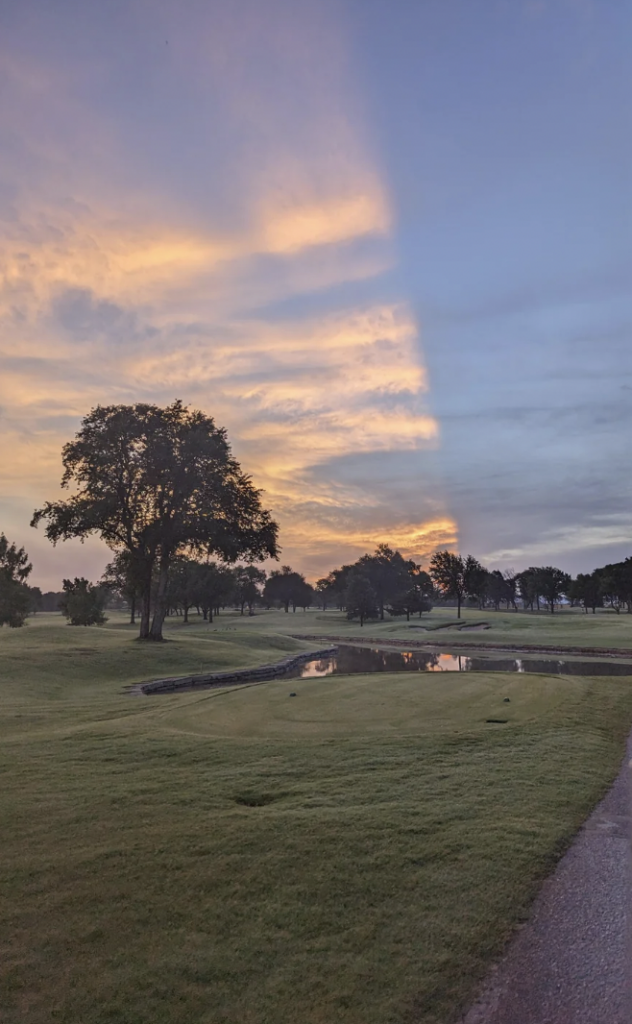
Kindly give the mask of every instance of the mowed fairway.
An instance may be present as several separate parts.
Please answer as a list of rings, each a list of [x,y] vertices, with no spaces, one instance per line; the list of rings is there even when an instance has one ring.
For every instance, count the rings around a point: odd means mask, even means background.
[[[274,661],[302,645],[268,630],[175,631],[173,643],[145,648],[125,628],[71,629],[53,619],[0,635],[2,875],[0,1016],[4,1024],[291,1024],[444,1024],[455,1017],[517,920],[524,916],[537,885],[617,771],[632,718],[632,679],[491,674],[403,674],[274,681],[262,685],[151,698],[125,696],[123,684],[157,675]]]

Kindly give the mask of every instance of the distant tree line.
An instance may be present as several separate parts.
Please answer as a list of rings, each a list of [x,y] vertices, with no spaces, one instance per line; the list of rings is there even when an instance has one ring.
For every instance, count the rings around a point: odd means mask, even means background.
[[[618,612],[624,609],[632,614],[632,558],[596,569],[591,574],[579,574],[575,580],[564,571],[553,566],[530,567],[520,572],[488,570],[471,555],[465,557],[446,551],[440,551],[433,556],[430,563],[430,574],[436,587],[443,597],[456,601],[458,616],[463,601],[469,599],[481,609],[488,608],[500,609],[501,605],[517,610],[519,601],[523,609],[540,612],[542,605],[552,613],[564,598],[570,605],[583,607],[586,612],[607,606]]]
[[[110,548],[113,556],[101,580],[95,584],[82,577],[64,580],[62,591],[43,593],[26,582],[32,570],[26,551],[0,534],[0,623],[19,628],[33,611],[60,609],[74,626],[103,623],[108,602],[128,606],[132,623],[139,622],[139,639],[161,640],[164,617],[177,611],[186,623],[193,608],[209,623],[228,604],[252,615],[257,604],[295,612],[316,604],[324,610],[336,607],[363,625],[367,619],[429,612],[437,601],[454,602],[459,617],[464,603],[479,607],[554,611],[562,600],[594,612],[602,606],[632,613],[632,557],[572,578],[554,566],[530,567],[520,572],[488,570],[475,557],[442,550],[432,556],[428,570],[384,543],[354,562],[335,569],[312,585],[288,564],[267,573],[252,563],[279,556],[278,527],[261,503],[261,494],[231,454],[225,430],[216,426],[212,418],[177,401],[165,408],[147,404],[96,407],[84,418],[75,439],[64,446],[62,486],[74,492],[64,500],[47,502],[33,513],[32,526],[43,523],[50,542],[98,534]]]

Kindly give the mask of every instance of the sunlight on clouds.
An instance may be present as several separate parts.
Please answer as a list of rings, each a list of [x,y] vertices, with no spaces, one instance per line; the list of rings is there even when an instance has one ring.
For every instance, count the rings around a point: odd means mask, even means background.
[[[371,233],[385,233],[390,225],[382,195],[357,195],[349,198],[337,197],[307,206],[299,206],[286,210],[271,211],[264,219],[263,235],[265,250],[271,253],[292,253],[309,246],[342,242]]]
[[[318,529],[310,529],[308,524],[295,525],[290,522],[284,532],[283,560],[296,558],[305,568],[312,582],[326,573],[334,566],[353,561],[365,553],[373,551],[379,543],[386,543],[399,550],[407,558],[411,558],[426,568],[433,553],[440,548],[456,549],[458,538],[457,524],[451,519],[442,517],[417,523],[411,522],[379,529],[357,530],[349,523],[326,525],[320,523]]]
[[[284,324],[272,332],[266,323],[242,324],[238,335],[234,326],[230,344],[201,344],[193,353],[188,349],[131,360],[128,372],[146,382],[163,383],[166,374],[173,387],[192,389],[202,397],[206,388],[213,389],[215,406],[232,432],[233,422],[242,442],[249,443],[272,492],[272,479],[329,458],[370,451],[415,450],[438,440],[438,425],[423,404],[427,381],[416,356],[416,326],[405,308],[384,306],[349,312],[313,321]]]
[[[240,17],[226,10],[218,20],[199,12],[199,32],[178,41],[179,18],[168,26],[177,73],[172,80],[174,117],[190,118],[190,98],[216,118],[195,120],[198,165],[151,166],[135,121],[122,110],[114,126],[86,104],[91,82],[89,65],[68,68],[7,65],[15,111],[10,133],[19,141],[8,163],[16,179],[10,214],[0,240],[0,398],[3,453],[0,482],[6,496],[23,502],[26,522],[34,504],[57,493],[61,469],[60,452],[86,412],[96,404],[183,400],[207,411],[227,430],[236,454],[256,482],[281,525],[282,555],[314,576],[385,541],[424,561],[434,547],[455,544],[456,530],[427,457],[439,447],[439,428],[429,405],[429,382],[421,356],[418,327],[405,298],[395,299],[383,276],[394,262],[391,205],[337,24],[327,14],[273,1],[265,7],[239,0]],[[371,282],[371,298],[356,298],[343,297],[351,282]],[[372,478],[368,466],[374,456],[388,462],[385,479]],[[362,461],[362,473],[344,472]]]

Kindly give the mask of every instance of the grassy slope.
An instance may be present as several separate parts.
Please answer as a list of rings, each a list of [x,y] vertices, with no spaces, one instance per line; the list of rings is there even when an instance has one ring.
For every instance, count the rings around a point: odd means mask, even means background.
[[[60,627],[54,616],[22,631],[0,633],[0,692],[2,696],[0,813],[5,827],[0,854],[4,896],[0,933],[1,1005],[4,1024],[113,1024],[240,1024],[442,1022],[455,1012],[528,904],[537,883],[615,773],[632,716],[632,682],[624,679],[465,675],[356,677],[321,681],[279,681],[260,686],[150,699],[122,696],[121,684],[173,672],[268,661],[299,645],[271,631],[284,623],[282,615],[246,622],[227,617],[210,636],[202,627],[172,630],[173,643],[153,648],[135,644],[125,628],[78,630]],[[507,726],[486,725],[486,717],[509,718]]]
[[[314,610],[286,614],[282,612],[261,613],[250,619],[241,620],[240,628],[258,631],[273,628],[279,632],[294,633],[349,635],[388,638],[406,638],[449,646],[450,640],[475,647],[479,644],[502,643],[509,644],[571,646],[632,649],[632,615],[603,611],[596,615],[586,615],[578,610],[568,610],[551,615],[543,611],[539,613],[523,613],[465,610],[460,624],[488,623],[492,628],[478,632],[459,632],[455,609],[437,609],[430,614],[412,619],[409,623],[403,618],[367,622],[361,630],[358,621],[348,622],[345,616],[335,611],[322,612]],[[222,616],[217,621],[217,628],[226,629],[238,620],[240,616]]]

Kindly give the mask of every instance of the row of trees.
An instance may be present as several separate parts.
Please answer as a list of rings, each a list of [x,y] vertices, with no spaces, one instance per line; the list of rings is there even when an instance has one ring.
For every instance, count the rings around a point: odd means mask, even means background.
[[[177,611],[183,613],[184,621],[188,623],[190,610],[194,608],[210,623],[220,609],[229,606],[236,606],[243,616],[246,610],[252,615],[257,604],[281,607],[288,613],[289,608],[308,607],[313,603],[314,591],[303,575],[285,566],[268,574],[262,569],[251,564],[232,566],[208,558],[202,561],[185,555],[177,555],[171,562],[165,597],[167,613]],[[130,569],[132,562],[126,550],[118,553],[106,569],[101,581],[102,586],[119,595],[130,607],[131,621],[135,622],[136,608],[142,596],[141,584]],[[159,582],[155,576],[152,589],[157,590]]]
[[[608,606],[619,612],[624,608],[632,614],[632,557],[597,569],[589,574],[579,574],[575,580],[561,569],[552,566],[530,567],[521,572],[488,570],[471,555],[465,557],[442,550],[433,556],[430,563],[430,574],[435,585],[444,597],[456,600],[458,617],[462,602],[467,598],[473,599],[481,609],[492,605],[497,611],[502,603],[516,611],[518,598],[523,608],[540,611],[541,601],[552,613],[564,597],[572,606],[582,606],[586,611]]]
[[[430,563],[430,574],[438,590],[444,598],[456,600],[458,618],[460,617],[462,604],[468,598],[473,599],[481,609],[491,605],[498,610],[503,602],[517,610],[516,598],[520,596],[523,606],[533,610],[535,604],[539,610],[541,599],[545,601],[552,613],[560,599],[567,593],[571,582],[571,577],[561,570],[551,566],[530,568],[518,574],[511,570],[504,572],[487,570],[473,555],[462,556],[445,550],[434,553]]]
[[[436,600],[454,600],[458,618],[465,600],[476,603],[479,608],[500,607],[540,610],[542,602],[553,613],[561,598],[588,611],[607,606],[632,613],[632,558],[596,569],[591,574],[579,574],[575,580],[556,567],[531,567],[521,572],[488,570],[471,555],[465,557],[446,551],[437,552],[431,560],[429,572],[383,543],[375,552],[329,573],[312,587],[302,574],[285,565],[269,574],[254,565],[233,566],[208,559],[201,561],[180,554],[172,560],[166,594],[167,613],[181,613],[187,623],[192,607],[210,623],[222,607],[237,607],[242,614],[253,614],[255,606],[304,609],[316,604],[324,610],[333,606],[364,623],[366,619],[413,614],[431,610]],[[134,623],[141,588],[130,572],[130,560],[126,551],[119,552],[107,567],[98,585],[81,578],[63,581],[63,591],[43,593],[26,582],[32,568],[26,552],[0,535],[0,625],[21,626],[29,613],[39,610],[61,610],[72,625],[90,625],[105,622],[105,608],[114,598],[128,606]]]
[[[552,611],[562,596],[595,610],[601,602],[632,611],[631,559],[573,580],[556,567],[531,567],[521,573],[489,571],[473,557],[440,550],[433,557],[428,571],[384,544],[351,565],[344,565],[317,582],[315,592],[302,576],[287,565],[267,576],[252,563],[278,557],[278,527],[261,503],[261,494],[231,454],[225,430],[216,426],[212,418],[177,401],[165,408],[147,404],[97,407],[86,416],[76,437],[64,447],[62,486],[74,491],[68,499],[48,502],[34,512],[32,525],[44,524],[50,542],[99,535],[111,549],[114,557],[104,581],[130,604],[133,619],[139,614],[141,639],[161,640],[164,619],[170,608],[181,607],[186,618],[191,607],[199,607],[208,619],[221,604],[228,587],[243,611],[259,600],[286,608],[308,607],[316,598],[323,607],[334,605],[361,619],[428,611],[437,595],[456,601],[458,617],[464,600],[472,600],[481,607],[506,605],[539,608],[542,599]],[[2,536],[0,544],[0,623],[20,625],[33,606],[34,592],[26,582],[31,569],[27,554]],[[61,601],[74,622],[79,604],[92,602],[97,621],[99,600],[88,580],[65,580]]]
[[[576,579],[555,566],[530,567],[520,572],[489,570],[472,555],[465,556],[445,550],[433,554],[428,572],[382,543],[372,555],[365,555],[355,563],[334,570],[316,583],[316,593],[325,608],[327,604],[346,611],[349,618],[359,618],[361,624],[368,618],[384,618],[385,610],[394,616],[431,610],[434,601],[454,601],[460,619],[462,605],[468,600],[481,608],[521,608],[539,611],[543,604],[552,614],[563,599],[586,610],[609,606],[619,612],[623,608],[632,613],[632,558],[594,570],[592,574],[579,574]]]
[[[252,615],[256,605],[294,609],[311,607],[315,591],[301,574],[286,566],[269,574],[254,565],[231,566],[208,560],[202,562],[179,554],[171,564],[166,594],[167,614],[182,614],[186,624],[192,607],[210,623],[220,609],[229,606],[238,608],[242,614]],[[95,585],[83,577],[63,580],[63,591],[43,594],[37,589],[22,585],[22,613],[18,618],[16,604],[12,603],[13,615],[10,625],[22,625],[28,613],[45,607],[50,611],[61,610],[72,625],[94,625],[106,622],[105,611],[109,603],[117,600],[129,608],[132,624],[136,618],[136,608],[142,590],[129,571],[129,559],[126,552],[119,552],[108,565],[99,583]],[[18,554],[26,558],[23,548]],[[154,579],[154,589],[159,581]]]

